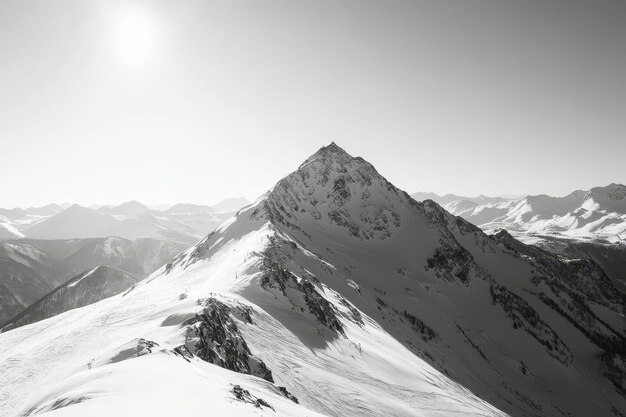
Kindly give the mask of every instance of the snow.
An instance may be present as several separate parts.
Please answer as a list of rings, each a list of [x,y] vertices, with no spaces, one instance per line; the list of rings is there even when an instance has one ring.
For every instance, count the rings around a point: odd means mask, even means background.
[[[542,301],[540,295],[555,297],[544,281],[533,283],[540,267],[531,255],[521,255],[430,203],[418,204],[393,187],[362,159],[352,158],[334,144],[319,151],[257,201],[226,221],[213,233],[123,294],[0,335],[0,416],[40,411],[37,415],[63,416],[144,414],[158,416],[215,413],[219,415],[502,416],[505,408],[513,415],[556,415],[558,411],[574,415],[609,414],[611,407],[626,410],[626,403],[602,373],[597,358],[602,351],[563,315]],[[206,298],[218,300],[233,311],[250,311],[249,322],[233,313],[233,319],[252,354],[261,359],[271,371],[275,383],[216,367],[194,356],[190,358],[175,353],[177,348],[190,346],[187,320],[202,312]],[[276,412],[237,400],[231,391],[236,384],[275,407]],[[619,322],[614,306],[595,308],[607,323]],[[326,319],[336,318],[341,327],[331,328],[309,304],[323,311]],[[281,385],[298,398],[299,405],[276,393]],[[139,356],[141,339],[155,344],[150,353]],[[300,284],[310,283],[309,294],[290,281],[294,275]],[[436,262],[435,250],[446,250],[445,261]],[[526,204],[516,218],[531,218]],[[493,297],[494,287],[507,296],[504,300]],[[271,283],[283,276],[285,289]]]
[[[154,416],[166,416],[211,410],[226,415],[262,415],[267,412],[235,400],[228,394],[232,384],[238,384],[271,404],[279,415],[319,415],[309,410],[336,415],[386,415],[407,416],[422,413],[426,415],[501,415],[498,411],[414,356],[368,317],[364,328],[354,325],[347,326],[347,339],[337,339],[325,347],[313,348],[293,332],[294,327],[311,325],[289,317],[287,310],[280,321],[247,299],[256,297],[243,293],[260,291],[254,282],[258,277],[258,250],[263,248],[272,232],[269,225],[256,222],[240,222],[225,228],[226,236],[217,253],[208,260],[177,269],[168,274],[158,271],[128,293],[27,326],[0,335],[0,414],[7,416],[35,408],[56,416],[115,415],[139,409]],[[250,305],[255,311],[252,325],[240,324],[250,348],[270,364],[279,385],[284,385],[300,399],[301,406],[277,395],[270,384],[257,378],[227,371],[194,358],[190,363],[168,351],[184,343],[184,335],[175,317],[186,317],[199,309],[195,300],[213,294],[229,302]],[[126,349],[128,343],[140,337],[156,342],[165,351],[111,363],[110,359]],[[45,407],[62,399],[83,401],[52,411]],[[180,293],[185,293],[188,297],[180,301]]]
[[[0,222],[0,240],[4,239],[8,239],[23,238],[24,234],[19,231],[13,225],[9,223],[7,218],[4,222]]]
[[[80,283],[83,279],[87,278],[93,274],[99,267],[96,267],[82,275],[79,279],[72,281],[69,285],[68,283],[68,287],[73,287]]]

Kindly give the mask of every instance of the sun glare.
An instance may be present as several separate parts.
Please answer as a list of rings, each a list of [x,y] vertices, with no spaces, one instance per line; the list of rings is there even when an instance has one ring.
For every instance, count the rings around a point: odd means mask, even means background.
[[[125,64],[135,66],[142,64],[152,55],[155,45],[155,34],[153,18],[147,10],[136,7],[122,9],[117,11],[114,17],[112,32],[113,49],[120,60]]]

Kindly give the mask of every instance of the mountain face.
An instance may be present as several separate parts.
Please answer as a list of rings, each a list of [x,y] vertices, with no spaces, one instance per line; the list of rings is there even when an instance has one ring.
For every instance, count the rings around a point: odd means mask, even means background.
[[[109,415],[120,410],[140,410],[149,415],[195,414],[211,409],[223,415],[256,415],[271,408],[279,415],[370,415],[374,416],[455,415],[622,415],[626,413],[624,300],[603,271],[593,261],[566,261],[538,248],[525,245],[506,232],[489,236],[467,221],[452,215],[431,200],[419,203],[389,183],[370,164],[332,144],[321,149],[258,200],[129,291],[75,311],[0,334],[0,410],[29,415]]]
[[[118,269],[107,266],[99,266],[84,272],[69,280],[32,304],[18,315],[4,325],[0,331],[6,331],[51,317],[76,308],[85,306],[125,291],[137,282],[137,278]]]
[[[60,277],[60,266],[49,255],[32,245],[25,243],[13,243],[5,242],[0,244],[0,324],[13,317],[63,281]]]
[[[144,277],[164,264],[173,256],[187,248],[185,244],[152,239],[142,239],[130,240],[118,238],[97,238],[93,239],[45,240],[22,239],[0,243],[0,325],[12,318],[43,296],[80,272],[102,265],[116,267],[136,276]]]

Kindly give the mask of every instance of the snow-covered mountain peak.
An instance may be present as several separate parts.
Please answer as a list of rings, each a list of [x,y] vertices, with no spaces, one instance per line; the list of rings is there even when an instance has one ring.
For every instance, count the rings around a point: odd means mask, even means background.
[[[603,187],[595,187],[589,190],[585,195],[585,201],[592,200],[596,205],[598,210],[603,210],[622,214],[626,214],[626,186],[619,184],[613,183]]]
[[[310,157],[294,172],[283,179],[268,193],[262,206],[273,223],[281,223],[293,229],[301,229],[302,225],[320,226],[318,222],[327,223],[345,228],[349,234],[360,239],[387,238],[400,226],[400,212],[412,205],[418,204],[405,193],[400,191],[379,174],[371,164],[359,157],[353,157],[334,143],[322,148]]]

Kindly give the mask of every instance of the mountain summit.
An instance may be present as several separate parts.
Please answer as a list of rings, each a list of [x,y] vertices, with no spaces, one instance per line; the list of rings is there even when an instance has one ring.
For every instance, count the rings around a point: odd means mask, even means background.
[[[397,416],[430,415],[617,415],[626,413],[624,300],[601,269],[592,261],[566,261],[518,241],[505,232],[490,236],[430,200],[419,203],[384,179],[365,159],[353,157],[334,143],[319,150],[258,200],[240,211],[207,237],[125,293],[71,312],[0,335],[0,388],[7,392],[5,410],[27,414],[84,415],[109,415],[116,410],[139,410],[150,415],[200,413],[210,409],[222,414],[253,415],[271,408],[279,415],[378,415]],[[38,387],[26,401],[26,387]],[[51,374],[58,383],[45,385]]]

